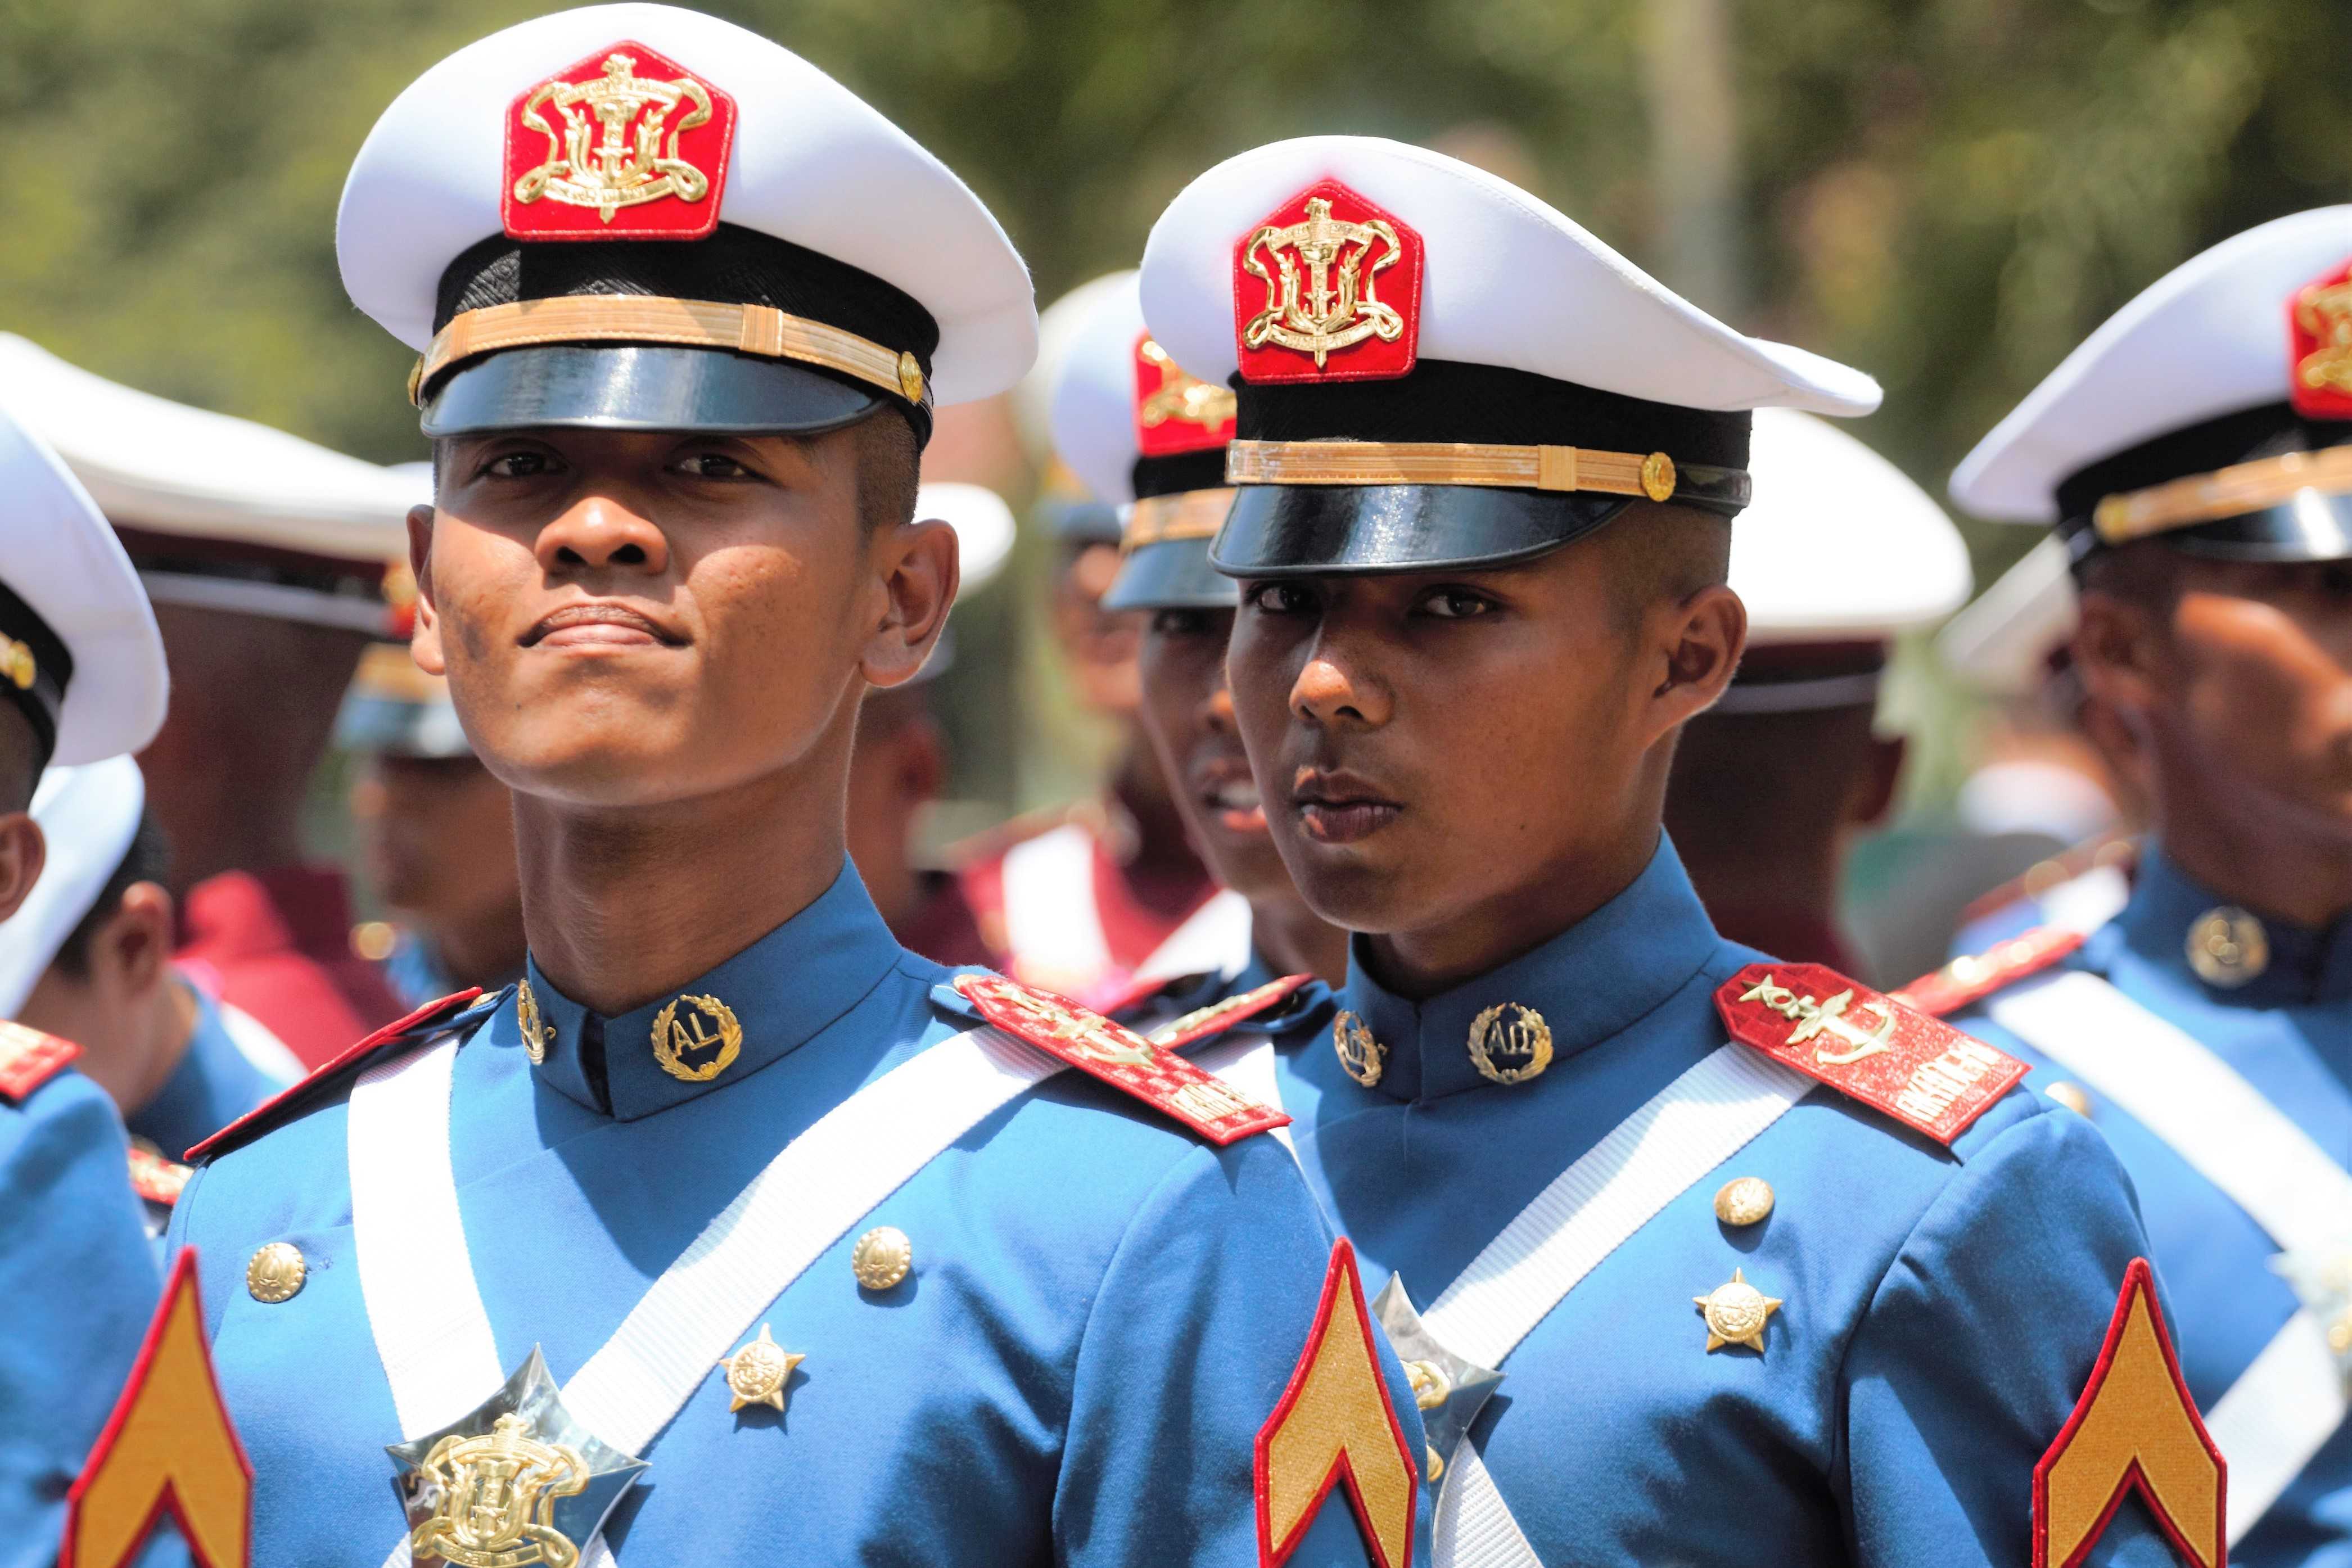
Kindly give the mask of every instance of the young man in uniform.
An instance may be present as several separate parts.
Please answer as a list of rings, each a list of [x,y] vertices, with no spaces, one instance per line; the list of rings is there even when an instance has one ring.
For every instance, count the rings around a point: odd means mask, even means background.
[[[1142,270],[1146,321],[1179,364],[1238,389],[1234,504],[1211,555],[1242,591],[1229,662],[1237,716],[1278,847],[1311,905],[1357,933],[1337,1015],[1284,1037],[1278,1077],[1302,1165],[1383,1290],[1380,1308],[1417,1379],[1442,1490],[1433,1542],[1437,1563],[2097,1563],[2220,1561],[2221,1470],[2174,1385],[2127,1186],[2092,1131],[2011,1087],[2022,1067],[1819,966],[1776,964],[1717,935],[1657,824],[1675,731],[1720,695],[1741,653],[1746,616],[1724,580],[1733,516],[1747,500],[1749,408],[1858,413],[1878,399],[1868,378],[1800,350],[1746,338],[1703,315],[1532,195],[1455,161],[1394,142],[1337,136],[1279,143],[1229,159],[1182,192],[1154,227]]]
[[[936,401],[984,397],[1018,379],[1034,348],[1028,276],[992,216],[945,167],[830,78],[764,38],[691,11],[625,4],[542,16],[460,49],[401,94],[363,144],[343,196],[338,250],[355,302],[424,353],[412,384],[439,465],[436,508],[411,517],[420,664],[446,676],[478,754],[514,790],[530,960],[516,989],[430,1011],[214,1144],[181,1205],[173,1236],[202,1250],[222,1383],[254,1451],[257,1560],[362,1564],[510,1552],[514,1563],[1404,1563],[1412,1546],[1419,1440],[1409,1388],[1373,1342],[1353,1272],[1261,1110],[1137,1035],[993,976],[942,970],[893,941],[844,855],[844,789],[859,699],[917,674],[958,586],[953,532],[914,517],[916,459]]]
[[[1105,608],[1146,617],[1139,660],[1140,724],[1172,789],[1189,839],[1224,890],[1188,920],[1134,977],[1171,1017],[1295,974],[1318,974],[1335,983],[1344,977],[1346,936],[1304,905],[1275,851],[1234,724],[1223,663],[1236,595],[1232,581],[1209,568],[1206,553],[1233,496],[1223,482],[1224,450],[1233,432],[1234,394],[1185,374],[1144,331],[1134,273],[1118,275],[1075,331],[1054,388],[1052,419],[1055,450],[1094,493],[1118,502],[1124,523],[1120,571],[1104,598]]]
[[[2347,1377],[2352,1377],[2352,205],[2283,217],[2217,246],[2152,285],[2093,334],[1973,452],[1953,478],[1953,496],[1971,512],[2056,526],[2081,592],[2073,662],[2089,695],[2124,724],[2151,782],[2152,822],[2122,912],[2090,932],[2054,924],[1963,960],[1912,989],[2036,1069],[2029,1083],[2078,1110],[2105,1134],[2131,1176],[2179,1312],[2183,1368],[2230,1467],[2231,1562],[2259,1567],[2352,1561],[2352,1424],[2347,1424]]]

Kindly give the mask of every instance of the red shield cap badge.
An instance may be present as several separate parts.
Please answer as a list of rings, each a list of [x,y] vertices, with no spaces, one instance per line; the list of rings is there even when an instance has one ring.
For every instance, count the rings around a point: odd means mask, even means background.
[[[644,239],[683,240],[705,238],[717,227],[737,120],[736,102],[730,96],[669,58],[640,44],[623,40],[585,57],[519,94],[506,114],[502,217],[506,235],[522,240]]]
[[[2291,402],[2298,413],[2311,419],[2352,420],[2352,263],[2296,292],[2289,310],[2292,349]]]
[[[1237,399],[1230,389],[1194,378],[1177,366],[1166,352],[1147,332],[1136,343],[1134,421],[1139,452],[1143,456],[1165,456],[1221,448],[1234,440]]]
[[[1234,292],[1240,371],[1251,384],[1395,379],[1409,373],[1416,361],[1423,260],[1423,241],[1412,228],[1338,181],[1326,180],[1300,192],[1247,234],[1235,247]]]

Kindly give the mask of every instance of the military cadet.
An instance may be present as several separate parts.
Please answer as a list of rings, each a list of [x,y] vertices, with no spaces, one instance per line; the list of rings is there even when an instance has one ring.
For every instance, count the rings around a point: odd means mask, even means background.
[[[1948,517],[1900,470],[1854,438],[1808,414],[1768,407],[1755,414],[1749,470],[1757,498],[1733,529],[1728,582],[1748,611],[1748,647],[1733,679],[1713,708],[1686,724],[1673,755],[1664,823],[1717,930],[1728,939],[1785,958],[1869,974],[1842,923],[1838,905],[1846,851],[1854,833],[1882,822],[1894,803],[1906,752],[1905,738],[1874,730],[1881,681],[1895,636],[1937,623],[1965,601],[1971,580],[1967,548]]]
[[[1055,445],[1094,494],[1116,499],[1125,517],[1121,570],[1103,601],[1105,609],[1147,614],[1139,653],[1140,721],[1184,818],[1189,837],[1225,891],[1196,912],[1137,973],[1139,988],[1177,983],[1160,1001],[1160,1010],[1175,1017],[1296,974],[1318,974],[1335,983],[1345,977],[1346,935],[1307,908],[1279,862],[1234,722],[1223,663],[1236,595],[1233,582],[1209,567],[1206,552],[1233,497],[1223,480],[1224,451],[1233,434],[1234,400],[1231,390],[1185,374],[1146,333],[1132,272],[1097,298],[1063,359],[1053,402]]]
[[[959,879],[952,872],[921,862],[917,840],[920,813],[944,793],[949,777],[948,739],[932,710],[933,684],[953,663],[953,631],[949,628],[915,678],[892,690],[870,694],[859,715],[849,781],[845,839],[850,858],[894,937],[911,951],[948,967],[987,965],[992,956]],[[916,516],[947,522],[956,532],[961,567],[960,598],[977,592],[998,576],[1014,543],[1015,525],[1010,507],[995,492],[981,485],[938,481],[918,487]]]
[[[915,517],[916,462],[935,403],[985,397],[1015,381],[1034,350],[1028,275],[992,215],[944,166],[827,76],[753,33],[688,11],[635,3],[550,15],[464,47],[404,90],[368,136],[343,193],[337,248],[354,302],[424,355],[411,384],[439,465],[436,507],[411,517],[420,665],[444,675],[479,757],[514,789],[530,959],[514,990],[448,1001],[368,1044],[204,1150],[172,1233],[199,1249],[224,1392],[251,1438],[257,1561],[312,1563],[1406,1563],[1414,1536],[1420,1432],[1405,1378],[1370,1332],[1350,1252],[1332,1245],[1297,1165],[1263,1131],[1280,1119],[1137,1035],[997,977],[929,965],[893,942],[843,852],[844,791],[859,697],[917,674],[957,591],[953,531]]]
[[[1437,1563],[2053,1563],[2165,1562],[2175,1535],[2196,1563],[2219,1563],[2221,1469],[2176,1388],[2128,1187],[2094,1132],[2011,1085],[2023,1067],[1818,965],[1774,963],[1717,935],[1658,823],[1675,731],[1718,698],[1741,652],[1745,613],[1725,581],[1732,517],[1747,501],[1749,408],[1859,413],[1879,394],[1859,372],[1715,322],[1531,194],[1449,158],[1383,140],[1331,136],[1276,143],[1227,160],[1181,192],[1151,231],[1140,288],[1151,336],[1191,372],[1237,388],[1236,497],[1210,559],[1241,585],[1229,664],[1237,718],[1282,855],[1310,905],[1356,933],[1337,1013],[1281,1037],[1277,1075],[1299,1158],[1382,1292],[1378,1307],[1419,1385],[1441,1494],[1432,1543]]]
[[[0,927],[0,1014],[81,1047],[78,1066],[112,1096],[137,1145],[158,1158],[137,1161],[133,1172],[144,1196],[166,1211],[185,1170],[174,1164],[186,1149],[276,1095],[302,1074],[299,1061],[264,1028],[191,985],[171,964],[174,907],[165,886],[169,857],[158,827],[143,808],[143,788],[138,764],[127,756],[47,772],[33,801],[33,813],[51,848],[49,863],[27,904]]]
[[[15,1023],[0,1023],[0,1300],[8,1302],[9,1332],[0,1335],[0,1563],[10,1568],[44,1568],[56,1557],[68,1511],[68,1494],[133,1365],[162,1281],[126,1172],[130,1148],[113,1105],[99,1084],[72,1069],[76,1046]],[[8,420],[0,423],[0,936],[43,877],[47,837],[27,810],[45,766],[89,764],[143,746],[163,718],[167,685],[163,650],[135,573],[95,507],[52,452]]]
[[[2129,1171],[2178,1310],[2183,1368],[2230,1467],[2231,1561],[2254,1566],[2352,1562],[2352,1427],[2346,1419],[2352,1353],[2352,205],[2284,217],[2220,244],[2156,282],[2092,334],[1965,460],[1951,486],[1961,506],[1987,517],[2055,525],[2081,594],[2074,667],[2137,741],[2151,777],[2152,824],[2125,908],[2088,936],[2055,925],[1992,948],[1915,989],[1939,1007],[1968,1003],[1961,1025],[2034,1065],[2029,1084],[2087,1116]]]
[[[173,675],[174,699],[163,727],[142,756],[150,801],[173,852],[183,963],[201,986],[265,1025],[312,1065],[400,1010],[375,967],[351,951],[348,883],[341,868],[307,862],[300,832],[306,795],[358,657],[387,623],[384,562],[402,549],[401,523],[414,487],[403,476],[250,422],[173,403],[84,372],[22,339],[0,334],[0,404],[58,450],[114,524],[155,607]]]
[[[1058,452],[1051,454],[1041,507],[1053,536],[1054,566],[1048,619],[1056,650],[1079,706],[1116,728],[1119,742],[1099,794],[1057,810],[1026,815],[957,848],[963,888],[1000,968],[1018,978],[1097,1003],[1124,998],[1140,972],[1161,972],[1160,949],[1216,894],[1217,888],[1189,841],[1176,789],[1140,726],[1138,655],[1144,616],[1108,609],[1102,601],[1120,566],[1117,498],[1094,491]],[[1115,289],[1116,278],[1096,278],[1047,308],[1041,323],[1041,363],[1021,390],[1025,400],[1049,404],[1062,367],[1097,301]],[[1050,433],[1050,414],[1027,422]]]

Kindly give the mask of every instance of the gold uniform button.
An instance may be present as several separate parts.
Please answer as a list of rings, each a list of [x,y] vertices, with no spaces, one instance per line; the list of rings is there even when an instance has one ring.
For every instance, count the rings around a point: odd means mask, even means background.
[[[906,1279],[911,1269],[911,1241],[902,1230],[886,1226],[874,1228],[859,1237],[854,1245],[851,1264],[856,1281],[863,1289],[877,1291],[889,1291]]]
[[[307,1262],[299,1249],[290,1243],[279,1241],[265,1244],[251,1255],[246,1273],[247,1288],[251,1298],[266,1304],[278,1304],[291,1299],[302,1290],[307,1279]]]
[[[1768,1182],[1759,1177],[1743,1176],[1727,1182],[1714,1197],[1714,1212],[1720,1222],[1732,1227],[1744,1227],[1759,1223],[1769,1216],[1775,1205],[1775,1194]]]
[[[2185,943],[2187,960],[2197,976],[2207,984],[2224,989],[2240,988],[2259,977],[2266,970],[2270,956],[2266,931],[2259,918],[2241,907],[2223,905],[2209,911],[2191,925]]]

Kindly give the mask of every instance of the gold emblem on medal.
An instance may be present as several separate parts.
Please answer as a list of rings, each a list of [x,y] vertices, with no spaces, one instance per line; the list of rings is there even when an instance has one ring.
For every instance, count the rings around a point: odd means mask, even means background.
[[[528,1059],[535,1065],[544,1062],[548,1047],[553,1042],[555,1028],[544,1022],[534,991],[527,978],[519,983],[516,1004],[518,1022]]]
[[[651,1027],[651,1040],[656,1062],[668,1075],[688,1082],[709,1082],[722,1073],[740,1055],[743,1031],[732,1009],[712,995],[682,995],[670,1000],[657,1014]],[[706,1052],[716,1052],[697,1065],[687,1059]]]
[[[490,1434],[444,1437],[429,1452],[420,1468],[440,1489],[440,1505],[411,1533],[410,1551],[416,1563],[442,1560],[463,1568],[576,1568],[580,1548],[552,1525],[555,1500],[584,1490],[591,1477],[588,1464],[576,1447],[540,1442],[531,1418],[510,1412],[498,1416]]]
[[[299,1249],[289,1242],[275,1241],[257,1248],[249,1260],[245,1278],[249,1296],[266,1304],[278,1304],[289,1300],[301,1291],[307,1280],[307,1262]]]
[[[1694,1304],[1702,1312],[1707,1331],[1706,1351],[1711,1354],[1728,1344],[1741,1344],[1762,1354],[1767,1325],[1771,1314],[1784,1303],[1781,1299],[1769,1297],[1745,1281],[1743,1272],[1736,1267],[1733,1278],[1706,1295],[1693,1298]]]
[[[1383,1074],[1388,1048],[1378,1040],[1359,1015],[1344,1009],[1336,1016],[1333,1025],[1333,1044],[1339,1062],[1351,1079],[1367,1088],[1377,1085]]]
[[[793,1370],[806,1358],[803,1354],[784,1352],[773,1340],[768,1324],[762,1322],[757,1337],[718,1364],[724,1371],[730,1397],[730,1413],[739,1411],[753,1404],[764,1404],[781,1412],[785,1408],[783,1389]]]
[[[2267,970],[2270,956],[2266,931],[2259,918],[2242,908],[2224,905],[2207,912],[2191,927],[2186,941],[2186,956],[2192,969],[2205,983],[2221,988],[2234,988],[2251,983]]]
[[[604,59],[601,78],[583,83],[551,81],[534,91],[521,108],[520,123],[548,139],[546,160],[517,181],[512,193],[516,202],[528,204],[542,199],[595,210],[606,224],[619,209],[672,195],[686,203],[699,202],[710,188],[708,174],[677,154],[680,136],[711,120],[714,106],[707,88],[689,77],[666,81],[635,76],[636,58],[619,51]],[[683,105],[687,110],[672,125],[669,121]]]
[[[1553,1040],[1547,1023],[1536,1009],[1516,1003],[1506,1003],[1486,1009],[1475,1019],[1469,1030],[1468,1050],[1476,1070],[1491,1082],[1506,1086],[1538,1077],[1549,1066],[1553,1057]]]

